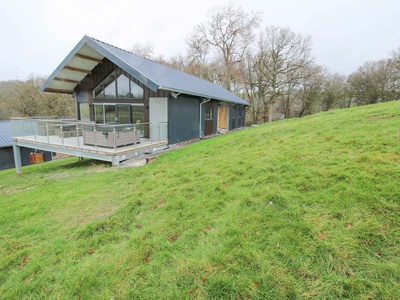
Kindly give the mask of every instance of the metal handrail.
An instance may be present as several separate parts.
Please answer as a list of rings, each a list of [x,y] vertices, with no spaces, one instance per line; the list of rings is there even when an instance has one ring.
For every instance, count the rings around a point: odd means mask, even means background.
[[[14,117],[12,120],[13,137],[17,138],[21,138],[25,140],[32,140],[36,142],[45,142],[49,144],[54,144],[68,146],[72,143],[79,147],[87,145],[82,137],[84,132],[93,131],[94,147],[105,147],[99,143],[100,134],[106,135],[113,134],[113,140],[110,145],[115,151],[118,146],[117,135],[119,139],[120,132],[132,131],[135,142],[138,136],[143,136],[151,142],[168,140],[168,122],[161,122],[154,124],[149,122],[139,123],[113,124],[102,124],[74,119],[50,119],[42,117],[31,118],[23,117]]]

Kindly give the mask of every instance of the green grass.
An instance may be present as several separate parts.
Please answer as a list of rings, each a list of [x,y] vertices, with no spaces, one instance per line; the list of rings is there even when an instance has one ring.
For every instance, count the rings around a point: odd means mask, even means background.
[[[17,175],[14,170],[0,171],[0,298],[9,299],[347,299],[400,299],[400,206],[400,101],[328,112],[299,119],[291,119],[244,130],[196,143],[160,156],[152,164],[136,169],[111,168],[108,164],[88,160],[81,162],[75,158],[22,168],[23,174]]]

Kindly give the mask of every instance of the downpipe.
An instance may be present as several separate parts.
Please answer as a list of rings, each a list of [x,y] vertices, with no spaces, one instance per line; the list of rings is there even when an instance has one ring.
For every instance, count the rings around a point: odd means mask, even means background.
[[[200,139],[204,136],[204,132],[201,130],[202,120],[202,105],[212,100],[209,97],[208,99],[204,99],[200,104],[200,108],[199,123],[199,139]]]

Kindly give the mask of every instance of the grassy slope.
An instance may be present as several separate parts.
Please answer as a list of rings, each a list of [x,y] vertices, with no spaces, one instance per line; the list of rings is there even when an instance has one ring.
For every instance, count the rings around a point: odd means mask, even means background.
[[[161,156],[152,164],[136,169],[116,169],[92,161],[78,162],[72,159],[23,168],[23,174],[17,175],[11,170],[0,172],[0,298],[33,298],[174,299],[238,299],[319,298],[400,299],[400,293],[400,206],[400,101],[320,114],[300,119],[283,121],[237,132],[191,145]]]

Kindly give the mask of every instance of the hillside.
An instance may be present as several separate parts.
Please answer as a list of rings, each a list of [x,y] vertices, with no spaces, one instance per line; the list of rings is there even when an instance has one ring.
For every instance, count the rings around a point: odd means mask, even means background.
[[[286,120],[247,129],[193,144],[160,156],[151,164],[135,169],[112,168],[107,164],[88,160],[81,162],[75,158],[27,167],[18,175],[12,170],[0,171],[0,298],[13,299],[229,299],[400,299],[400,101],[328,112],[299,119]]]

